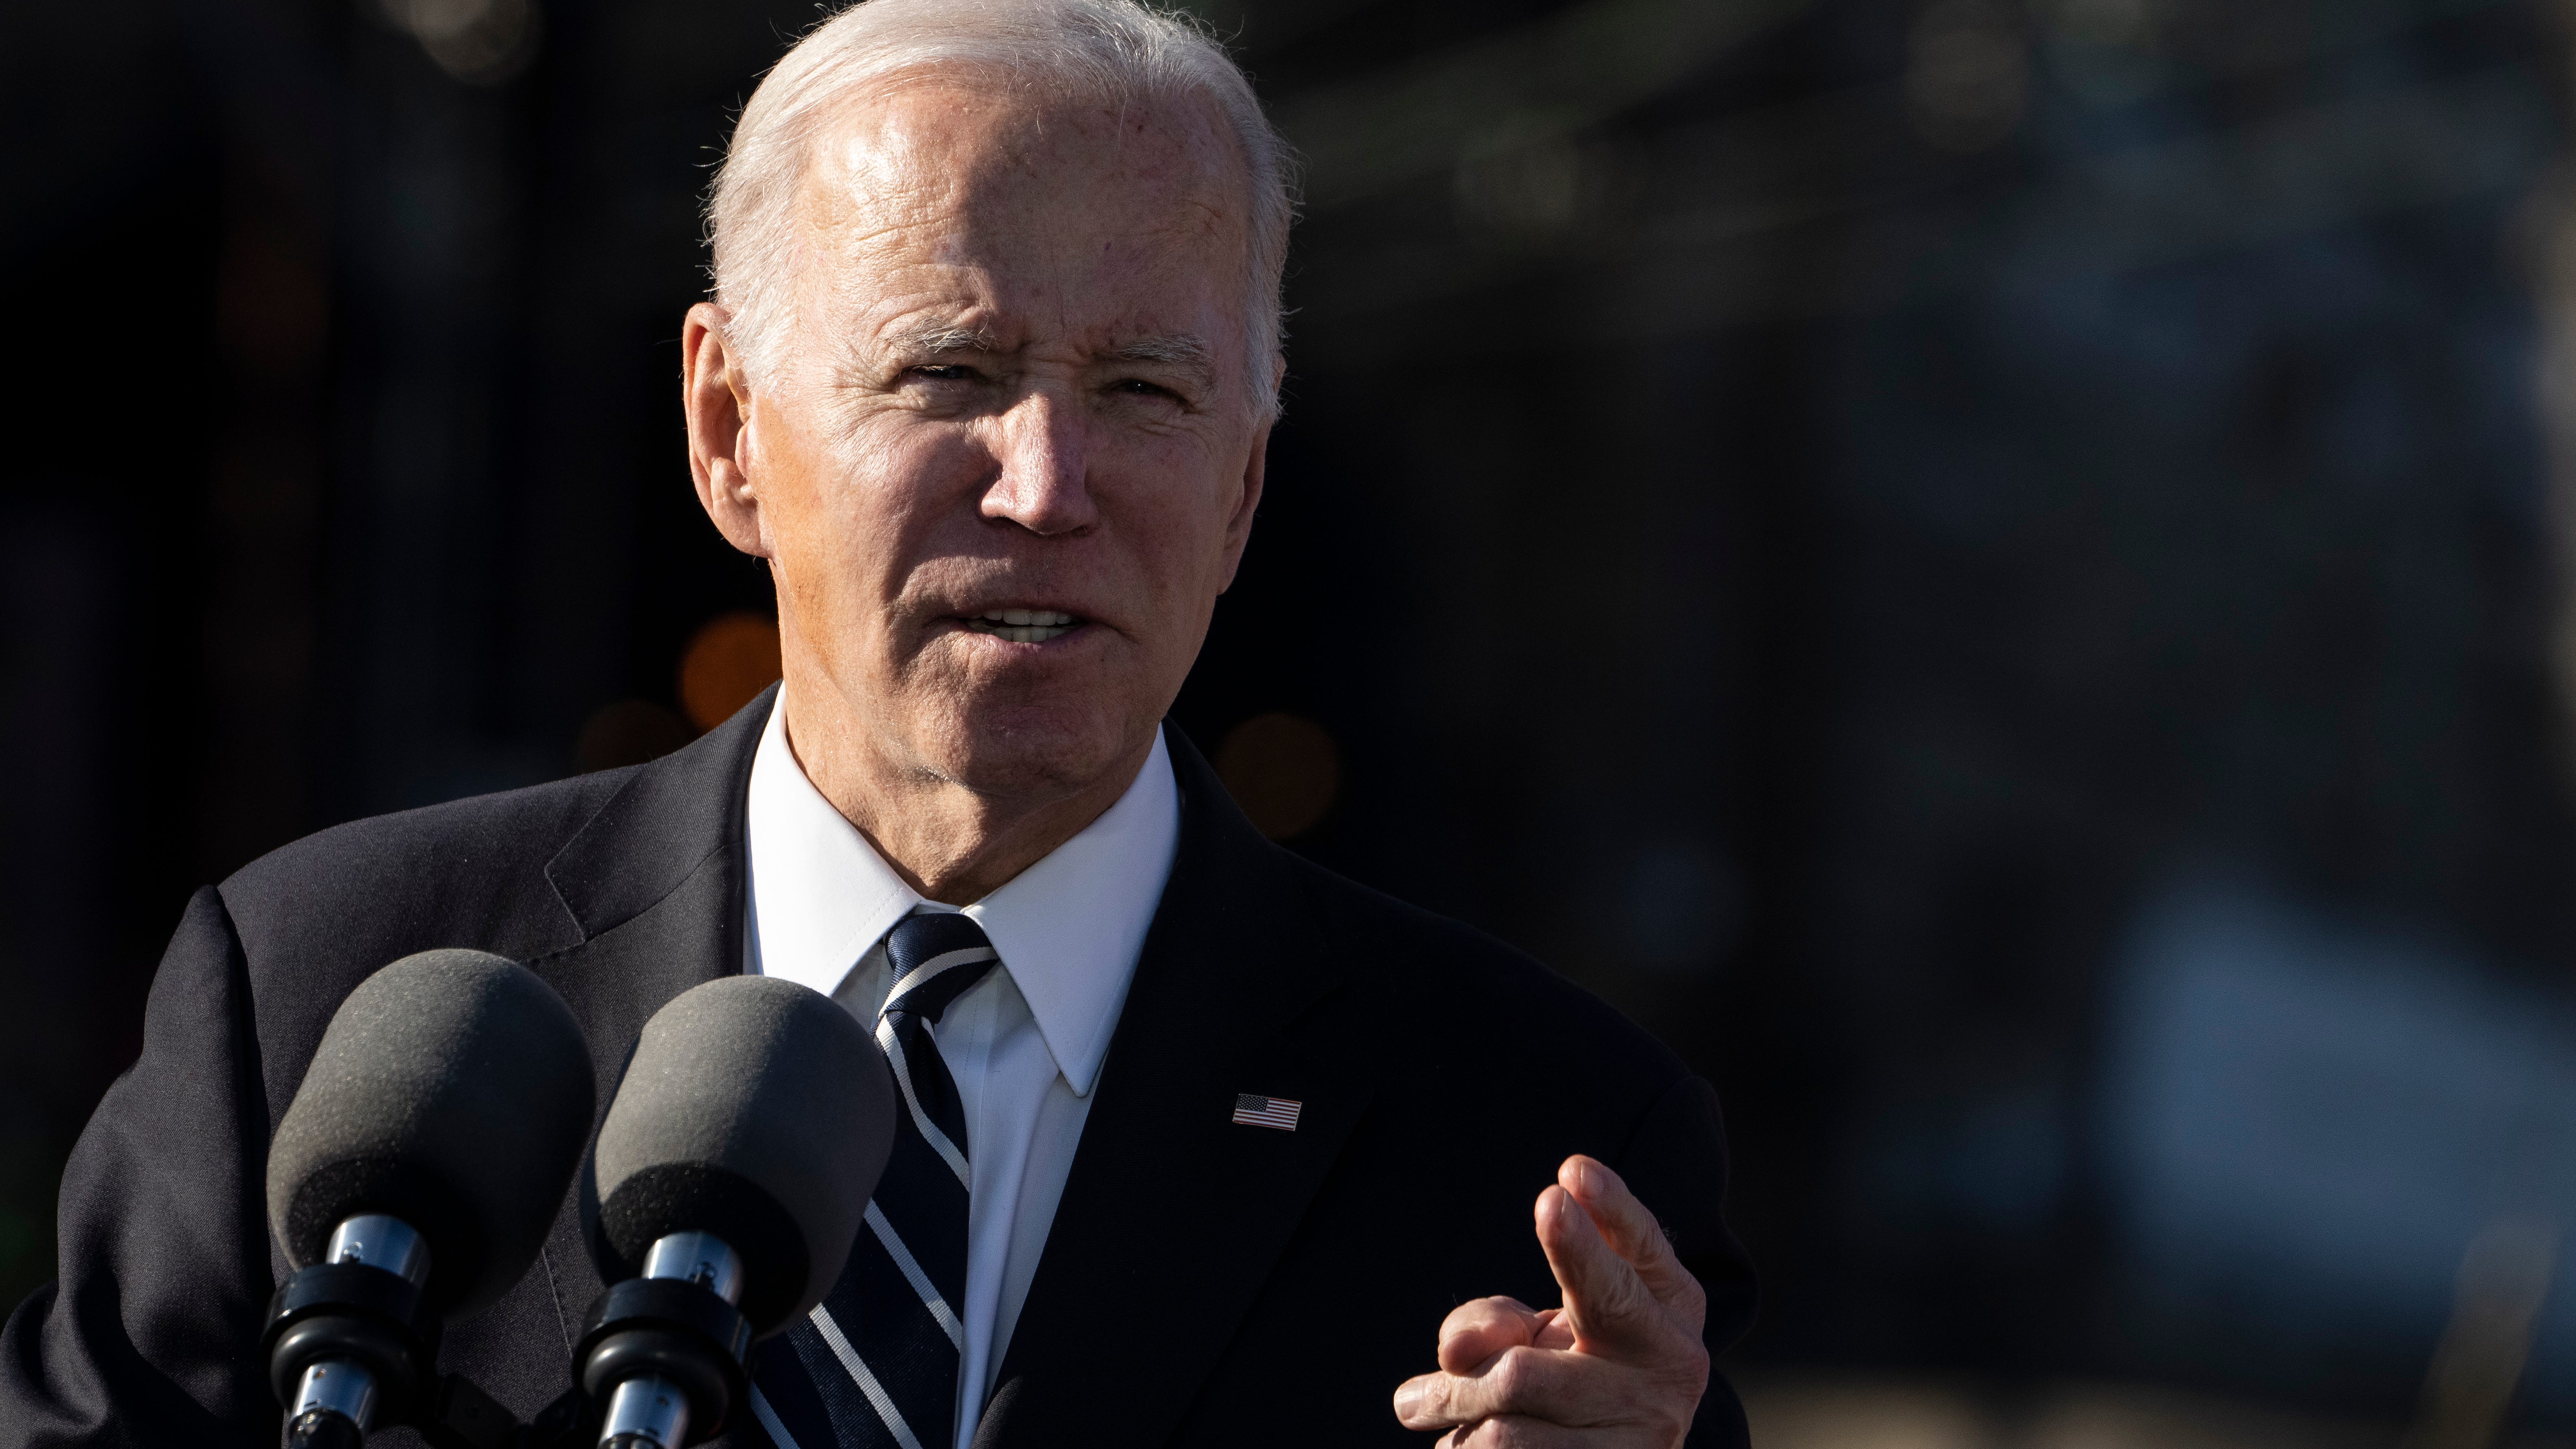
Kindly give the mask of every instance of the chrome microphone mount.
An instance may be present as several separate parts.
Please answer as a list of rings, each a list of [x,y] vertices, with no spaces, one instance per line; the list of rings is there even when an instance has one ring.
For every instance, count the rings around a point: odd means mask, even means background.
[[[273,1387],[284,1407],[283,1449],[358,1449],[370,1432],[396,1424],[413,1425],[438,1449],[517,1449],[525,1435],[511,1415],[466,1378],[435,1373],[439,1318],[425,1296],[431,1260],[427,1242],[399,1217],[372,1213],[350,1216],[334,1230],[322,1261],[299,1271],[275,1292],[263,1344]]]
[[[322,1261],[298,1271],[275,1292],[262,1346],[274,1389],[286,1407],[285,1449],[356,1449],[371,1428],[413,1415],[433,1377],[438,1320],[424,1296],[430,1270],[429,1245],[409,1224],[389,1215],[370,1213],[345,1218],[334,1230]]]
[[[580,1388],[600,1410],[597,1449],[678,1449],[714,1436],[747,1392],[746,1360],[752,1335],[751,1324],[739,1309],[746,1274],[742,1257],[721,1239],[703,1231],[684,1231],[657,1238],[644,1257],[641,1276],[610,1286],[591,1310],[575,1358]]]

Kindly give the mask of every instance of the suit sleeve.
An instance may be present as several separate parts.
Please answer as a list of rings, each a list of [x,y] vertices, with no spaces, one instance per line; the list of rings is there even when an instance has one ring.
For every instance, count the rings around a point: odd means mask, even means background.
[[[243,950],[219,895],[210,887],[195,895],[150,987],[141,1059],[113,1085],[84,1130],[67,1165],[58,1205],[59,1278],[21,1304],[0,1332],[0,1449],[102,1449],[106,1446],[263,1446],[274,1443],[279,1414],[255,1351],[273,1284],[257,1181],[268,1130]]]
[[[1703,1338],[1713,1361],[1749,1331],[1757,1305],[1752,1261],[1725,1222],[1723,1208],[1730,1164],[1716,1091],[1698,1076],[1683,1076],[1647,1112],[1615,1166],[1637,1197],[1658,1217],[1683,1264],[1701,1283],[1709,1300]],[[1741,1404],[1732,1386],[1714,1369],[1687,1442],[1688,1449],[1744,1449],[1749,1439]]]

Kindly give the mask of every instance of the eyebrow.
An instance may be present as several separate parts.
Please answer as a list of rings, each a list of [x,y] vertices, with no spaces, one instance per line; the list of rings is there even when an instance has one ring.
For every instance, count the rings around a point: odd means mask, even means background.
[[[998,339],[985,329],[948,326],[934,326],[907,334],[897,339],[897,346],[905,351],[936,355],[960,353],[992,353],[1000,350]]]
[[[1182,367],[1200,375],[1213,375],[1215,349],[1204,339],[1188,332],[1136,338],[1109,351],[1106,356],[1110,361],[1159,364]],[[997,336],[985,329],[939,325],[908,332],[896,340],[899,349],[918,355],[988,354],[1003,351]]]
[[[1214,350],[1203,338],[1184,333],[1135,339],[1111,351],[1108,357],[1117,361],[1158,363],[1183,367],[1201,374],[1212,372]]]

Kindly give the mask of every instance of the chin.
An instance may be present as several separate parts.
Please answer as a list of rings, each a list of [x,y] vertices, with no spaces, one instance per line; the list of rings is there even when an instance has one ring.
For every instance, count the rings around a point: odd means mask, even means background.
[[[1031,791],[1078,790],[1097,783],[1103,775],[1119,767],[1137,742],[1122,718],[1096,707],[1053,708],[1030,705],[971,707],[952,737],[954,752],[947,772],[965,787],[983,794],[1021,794]]]

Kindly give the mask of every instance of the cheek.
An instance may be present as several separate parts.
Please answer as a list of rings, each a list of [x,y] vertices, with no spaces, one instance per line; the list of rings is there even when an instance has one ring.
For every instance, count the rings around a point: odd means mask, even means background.
[[[974,448],[954,427],[930,426],[899,415],[859,420],[826,442],[805,434],[782,522],[798,537],[783,541],[787,552],[800,552],[831,575],[822,585],[842,590],[859,581],[901,576],[942,507],[953,505],[961,487],[972,487]]]
[[[1095,467],[1095,473],[1116,479],[1116,500],[1102,499],[1103,505],[1125,516],[1128,531],[1146,553],[1151,573],[1169,585],[1194,584],[1200,576],[1219,567],[1226,525],[1241,487],[1239,476],[1229,476],[1212,441],[1184,435],[1128,440],[1117,451],[1113,467]]]

